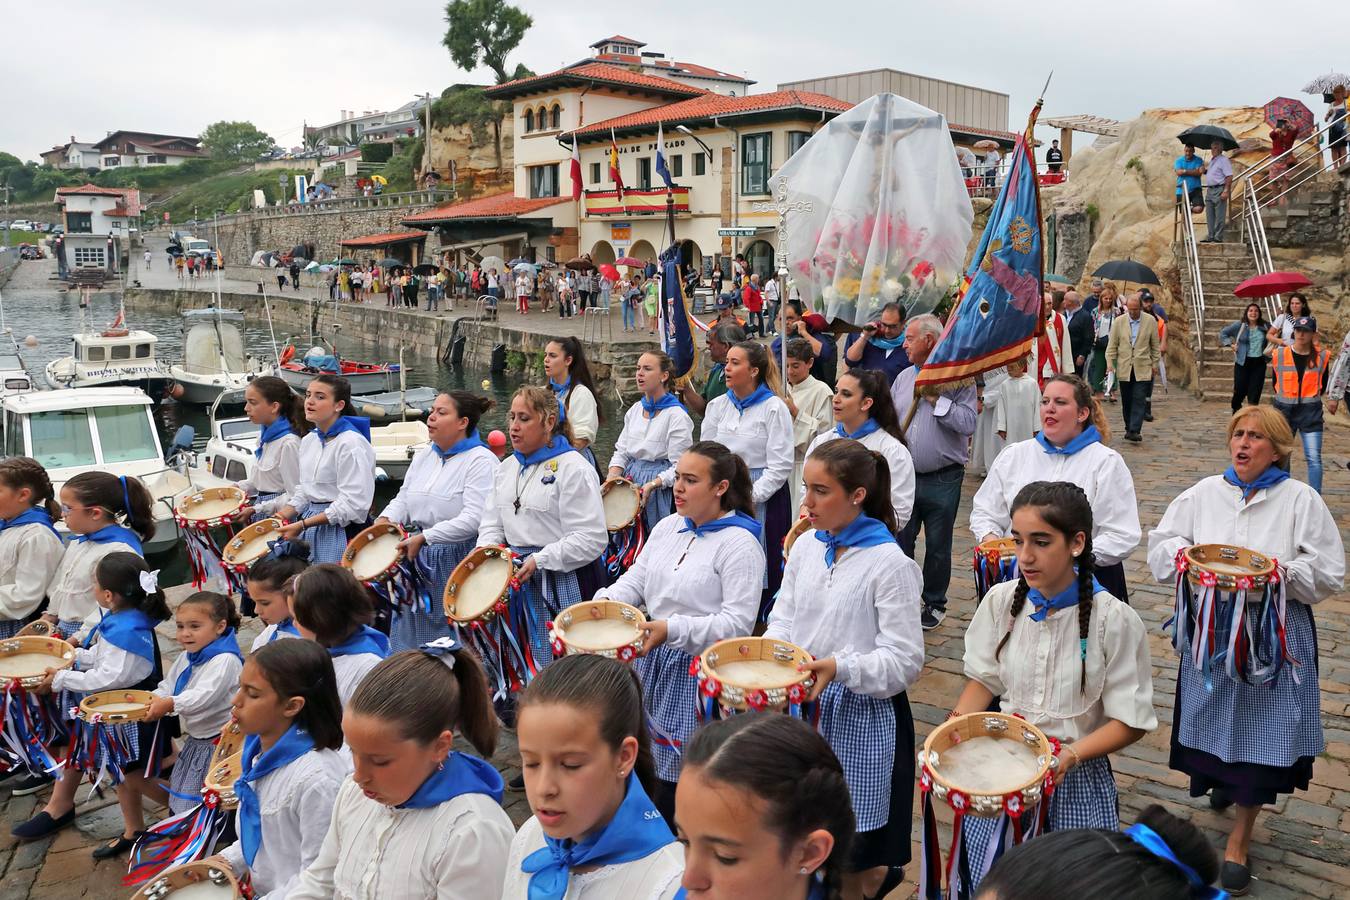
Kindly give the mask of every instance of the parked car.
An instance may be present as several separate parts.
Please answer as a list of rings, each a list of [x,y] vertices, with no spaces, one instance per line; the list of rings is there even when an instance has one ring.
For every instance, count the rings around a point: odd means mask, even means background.
[[[34,260],[42,258],[42,251],[38,246],[29,244],[22,244],[19,249],[21,260]]]
[[[10,223],[10,228],[13,230],[19,230],[32,231],[34,223],[30,220],[19,219]]]
[[[55,235],[58,234],[64,234],[65,232],[64,225],[57,224],[50,227],[50,233]]]

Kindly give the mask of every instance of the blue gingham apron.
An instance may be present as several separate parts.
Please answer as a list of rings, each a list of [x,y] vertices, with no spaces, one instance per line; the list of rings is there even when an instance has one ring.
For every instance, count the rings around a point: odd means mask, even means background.
[[[169,788],[169,805],[171,813],[176,815],[193,810],[202,803],[201,793],[206,775],[209,771],[215,744],[214,740],[189,737],[182,742],[171,774]]]
[[[852,801],[858,832],[873,831],[888,823],[895,752],[895,709],[890,699],[881,699],[854,693],[837,682],[831,682],[818,699],[819,713],[818,731],[826,739],[841,763]]]
[[[6,639],[12,637],[28,623],[18,620],[0,620],[0,639]]]
[[[649,494],[643,512],[644,523],[648,536],[659,521],[673,513],[673,490],[663,487]],[[665,459],[655,460],[631,459],[624,469],[625,476],[639,485],[652,481],[663,472],[670,468],[670,461]]]
[[[306,528],[299,537],[311,546],[310,562],[314,564],[327,563],[339,563],[349,540],[344,527],[328,523]],[[331,505],[331,501],[309,503],[299,513],[299,520],[322,513]]]
[[[282,492],[265,492],[256,495],[253,505],[272,501],[277,499],[282,496]],[[255,511],[249,522],[255,522],[272,517]]]
[[[425,586],[431,599],[431,609],[429,613],[419,604],[397,608],[390,632],[390,654],[419,647],[423,644],[455,633],[444,613],[443,600],[446,584],[458,563],[474,549],[476,541],[471,539],[454,543],[425,543],[419,552],[416,563],[420,574],[427,576]]]
[[[547,626],[562,610],[584,600],[576,571],[560,572],[536,568],[534,575],[522,584],[520,594],[529,628],[529,641],[531,653],[537,669],[541,671],[553,661],[553,651]],[[512,545],[510,550],[522,559],[540,551],[541,547]]]
[[[644,705],[652,724],[652,747],[658,776],[662,781],[677,782],[681,767],[681,749],[698,726],[699,691],[697,679],[689,674],[692,655],[663,644],[632,662],[641,682]],[[670,746],[670,739],[677,742],[679,746]]]

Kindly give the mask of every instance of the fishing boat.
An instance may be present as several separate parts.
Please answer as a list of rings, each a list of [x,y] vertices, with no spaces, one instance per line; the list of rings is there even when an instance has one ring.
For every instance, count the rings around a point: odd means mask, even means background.
[[[56,489],[80,472],[97,471],[140,478],[154,498],[155,535],[144,547],[147,554],[170,549],[180,538],[172,510],[179,497],[203,488],[222,485],[226,482],[195,466],[190,427],[181,428],[167,461],[154,424],[151,398],[140,388],[122,386],[36,391],[0,397],[5,455],[31,456],[45,467]]]
[[[11,329],[5,325],[4,317],[3,296],[0,294],[0,335],[4,339],[0,344],[0,396],[27,392],[33,389],[32,380],[27,371],[23,360],[21,351]]]
[[[436,389],[429,387],[417,387],[402,391],[394,391],[385,393],[362,395],[353,398],[353,408],[356,413],[377,421],[396,419],[415,419],[428,415],[437,395]]]
[[[358,362],[341,358],[334,350],[320,346],[311,347],[300,359],[295,359],[295,345],[289,345],[282,351],[277,373],[298,393],[303,393],[312,379],[322,373],[341,375],[350,383],[352,395],[363,395],[385,393],[397,390],[400,367],[396,364],[382,364]]]
[[[253,378],[270,373],[271,369],[246,352],[242,330],[244,318],[242,311],[212,308],[183,311],[183,362],[168,368],[173,380],[169,394],[181,402],[210,406],[219,397],[222,404],[238,406],[244,403],[244,390]]]
[[[141,389],[156,403],[161,398],[171,379],[167,369],[157,362],[155,350],[158,338],[150,332],[126,328],[124,308],[120,308],[117,317],[103,331],[93,330],[84,322],[80,333],[72,335],[73,347],[71,355],[55,359],[46,366],[45,377],[48,386],[55,390],[80,388],[125,386]],[[85,289],[81,302],[81,316],[84,321],[92,293]]]
[[[214,476],[234,483],[248,478],[255,461],[260,427],[245,418],[212,419],[212,434],[207,442],[204,454],[204,464]],[[376,453],[376,480],[402,481],[416,452],[426,446],[430,440],[427,426],[420,421],[394,423],[371,428],[371,441]]]

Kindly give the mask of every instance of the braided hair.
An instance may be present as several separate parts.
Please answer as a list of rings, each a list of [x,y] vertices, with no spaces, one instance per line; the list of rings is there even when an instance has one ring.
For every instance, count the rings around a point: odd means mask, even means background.
[[[1092,545],[1093,520],[1091,506],[1083,489],[1073,483],[1037,481],[1027,484],[1016,494],[1011,507],[1011,514],[1025,507],[1034,507],[1044,521],[1070,541],[1080,532],[1084,537],[1083,551],[1075,558],[1079,598],[1078,607],[1080,649],[1080,692],[1086,693],[1086,650],[1093,605],[1095,566]],[[1010,610],[1009,628],[997,646],[995,656],[997,660],[1008,641],[1024,607],[1030,587],[1024,576],[1019,576]]]

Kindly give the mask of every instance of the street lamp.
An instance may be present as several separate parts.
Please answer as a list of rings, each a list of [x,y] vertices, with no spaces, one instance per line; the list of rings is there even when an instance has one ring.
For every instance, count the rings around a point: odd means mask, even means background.
[[[702,148],[709,158],[709,164],[712,165],[712,152],[708,145],[691,131],[686,125],[677,125],[676,130],[686,135],[696,142]]]

